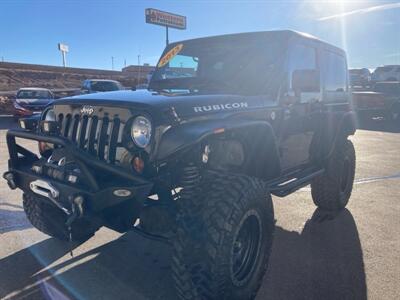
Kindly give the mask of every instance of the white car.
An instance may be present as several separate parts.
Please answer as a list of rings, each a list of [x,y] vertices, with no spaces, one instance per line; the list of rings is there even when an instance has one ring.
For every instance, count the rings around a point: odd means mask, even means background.
[[[376,68],[372,75],[372,80],[373,82],[386,81],[400,81],[400,65],[388,65]]]

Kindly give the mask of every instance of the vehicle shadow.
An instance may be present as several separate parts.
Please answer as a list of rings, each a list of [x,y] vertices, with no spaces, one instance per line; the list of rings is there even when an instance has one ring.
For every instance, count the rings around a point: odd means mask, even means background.
[[[170,269],[171,246],[147,240],[130,231],[113,241],[65,261],[54,265],[56,260],[67,253],[66,245],[50,238],[0,260],[0,270],[8,270],[7,278],[0,278],[0,298],[25,288],[25,293],[29,293],[29,284],[41,280],[52,286],[59,286],[59,290],[75,299],[106,299],[110,298],[127,299],[176,299]],[[356,226],[351,213],[346,210],[334,217],[323,214],[318,209],[307,223],[302,233],[290,232],[277,227],[270,267],[257,299],[366,299],[366,287],[362,253]],[[44,268],[53,263],[49,271]],[[46,279],[50,271],[52,279]]]
[[[269,269],[257,299],[367,299],[366,282],[362,250],[355,222],[350,212],[346,209],[335,216],[321,210],[317,209],[311,218],[306,223],[301,233],[287,231],[280,227],[277,227]]]
[[[362,130],[377,131],[395,133],[400,133],[400,121],[399,119],[397,124],[388,121],[382,118],[375,118],[373,119],[359,119],[357,123],[357,128]]]

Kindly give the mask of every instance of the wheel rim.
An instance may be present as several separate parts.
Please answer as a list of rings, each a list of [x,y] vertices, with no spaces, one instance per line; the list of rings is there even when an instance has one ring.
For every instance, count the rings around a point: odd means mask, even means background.
[[[234,285],[240,286],[246,283],[250,279],[258,260],[260,249],[261,228],[260,219],[257,213],[254,211],[248,213],[243,219],[239,228],[234,238],[234,241],[232,249],[231,262],[231,273]]]
[[[341,192],[343,193],[347,191],[349,185],[350,167],[350,162],[348,158],[347,157],[344,161],[344,162],[341,179]]]

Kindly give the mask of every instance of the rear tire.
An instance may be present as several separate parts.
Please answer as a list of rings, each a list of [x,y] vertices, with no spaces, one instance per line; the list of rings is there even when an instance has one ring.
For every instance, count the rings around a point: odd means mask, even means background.
[[[343,209],[347,204],[351,195],[355,173],[355,150],[352,142],[346,139],[346,140],[337,146],[336,147],[332,156],[328,162],[324,174],[314,179],[311,184],[312,197],[314,202],[319,208],[331,211],[337,211]]]
[[[23,196],[23,207],[27,217],[31,224],[40,231],[57,239],[67,241],[69,240],[69,233],[65,223],[67,219],[66,214],[56,207],[51,204],[48,204],[30,194],[25,193]],[[71,225],[71,230],[72,240],[76,242],[81,242],[86,240],[93,236],[94,234],[99,228],[91,223],[84,219],[78,219]]]
[[[274,217],[272,201],[261,180],[241,175],[219,174],[210,172],[202,181],[196,195],[189,199],[183,198],[178,216],[178,226],[177,233],[174,243],[172,270],[177,293],[180,299],[253,299],[261,285],[262,279],[266,271],[271,250],[274,227]]]

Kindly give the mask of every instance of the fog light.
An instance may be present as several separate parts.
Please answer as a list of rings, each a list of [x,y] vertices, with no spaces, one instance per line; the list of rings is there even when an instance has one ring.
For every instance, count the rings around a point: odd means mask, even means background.
[[[132,164],[135,171],[139,173],[142,173],[144,168],[144,162],[140,157],[136,157],[132,160]]]
[[[19,124],[22,129],[26,129],[26,125],[24,120],[19,120]]]
[[[28,117],[30,118],[20,118],[18,122],[19,126],[23,129],[28,130],[35,130],[37,127],[38,122],[36,118],[32,117]]]

